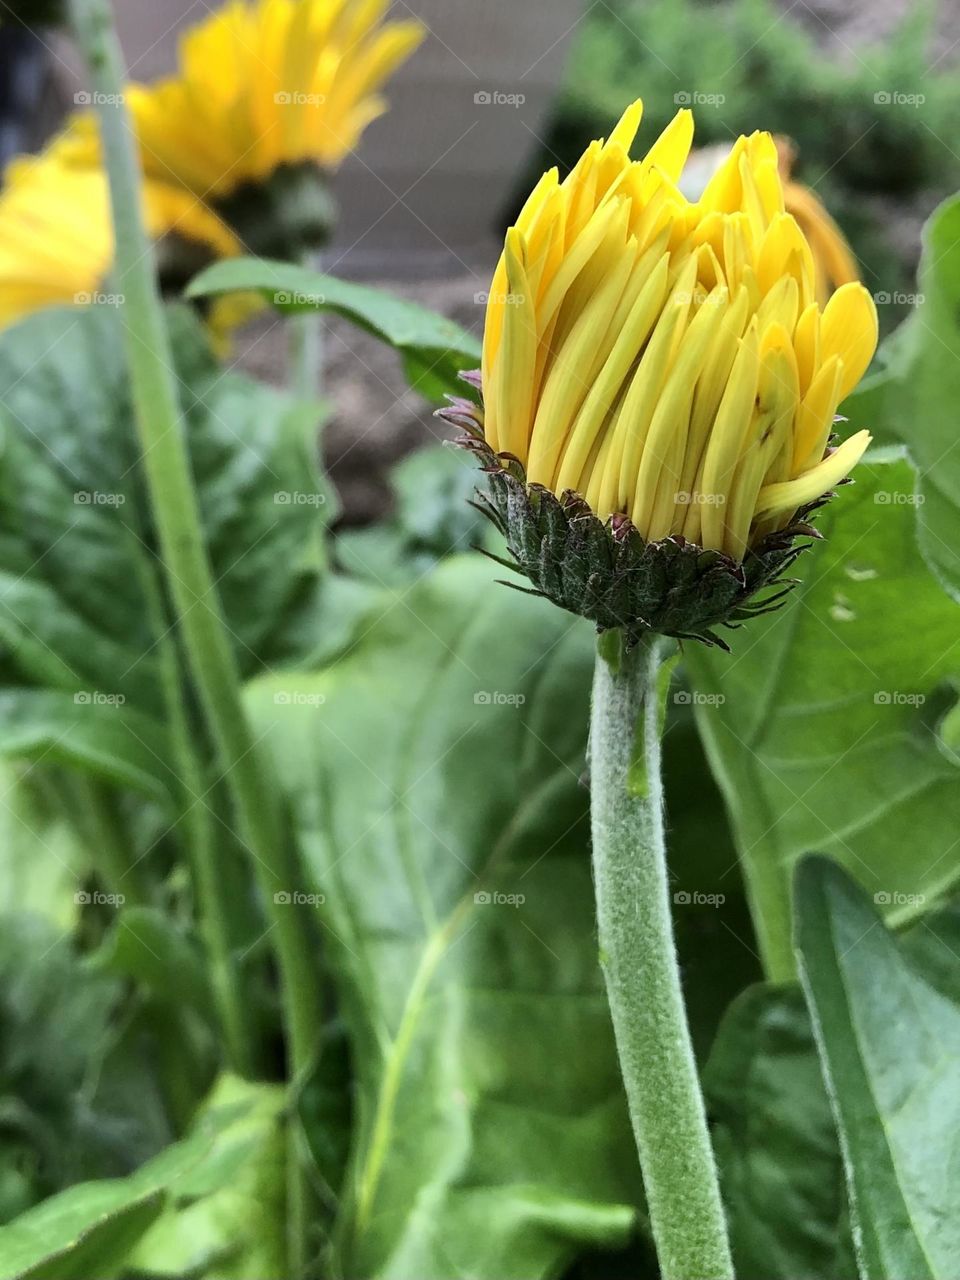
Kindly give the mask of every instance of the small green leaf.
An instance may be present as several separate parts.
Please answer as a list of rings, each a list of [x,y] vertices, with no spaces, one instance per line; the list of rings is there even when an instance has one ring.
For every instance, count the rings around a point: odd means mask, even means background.
[[[799,864],[796,887],[796,939],[802,978],[841,1137],[862,1280],[954,1280],[960,1255],[960,1169],[955,1137],[960,1127],[960,1007],[927,982],[885,927],[875,907],[845,872],[825,858],[811,857]]]
[[[202,1016],[210,1018],[212,1009],[211,993],[204,965],[203,953],[197,944],[162,912],[153,908],[131,907],[120,911],[114,926],[98,952],[90,960],[94,969],[137,980],[161,1000],[190,1006]]]
[[[163,1208],[168,1197],[188,1185],[199,1195],[218,1190],[233,1176],[235,1165],[222,1159],[222,1135],[232,1126],[241,1125],[256,1099],[250,1096],[230,1100],[230,1104],[207,1109],[194,1134],[165,1150],[128,1177],[79,1184],[51,1197],[0,1229],[0,1280],[72,1280],[110,1280]]]
[[[237,290],[258,292],[279,310],[292,313],[314,310],[329,310],[349,320],[401,352],[409,383],[431,399],[441,400],[446,393],[455,390],[465,395],[465,386],[457,381],[458,372],[479,367],[480,345],[472,335],[453,322],[424,308],[369,287],[328,276],[292,264],[256,258],[241,258],[217,263],[203,271],[191,284],[186,294],[193,298]]]

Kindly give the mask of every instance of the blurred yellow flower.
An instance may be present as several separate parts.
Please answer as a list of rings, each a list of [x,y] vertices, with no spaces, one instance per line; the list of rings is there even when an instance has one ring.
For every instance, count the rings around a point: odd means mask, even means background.
[[[127,92],[147,174],[182,185],[208,200],[226,197],[243,183],[264,181],[280,167],[308,162],[328,170],[336,167],[356,145],[364,128],[387,108],[378,91],[390,74],[421,42],[425,29],[416,21],[382,23],[388,0],[233,0],[181,38],[178,75],[151,86],[131,85]]]
[[[492,449],[518,459],[530,484],[579,493],[601,519],[624,513],[648,542],[674,535],[737,560],[846,476],[869,444],[869,433],[861,431],[834,450],[828,448],[838,404],[860,380],[876,348],[877,322],[873,301],[861,284],[845,283],[821,310],[811,247],[785,207],[776,146],[766,132],[740,138],[694,202],[678,186],[693,138],[692,116],[681,110],[643,159],[631,162],[628,153],[641,121],[642,103],[630,106],[607,141],[593,143],[563,183],[553,169],[537,184],[508,236],[488,297],[482,364],[485,438]]]
[[[122,282],[109,282],[114,252],[108,185],[102,170],[65,166],[57,159],[56,144],[49,153],[15,160],[6,171],[0,199],[0,326],[5,326],[34,311],[52,305],[84,305],[122,291]],[[172,276],[179,284],[211,258],[236,255],[240,246],[228,228],[188,191],[147,180],[143,189],[146,224],[155,246],[161,278]],[[210,312],[211,330],[220,337],[248,314],[248,304],[232,298],[225,299],[226,306]]]

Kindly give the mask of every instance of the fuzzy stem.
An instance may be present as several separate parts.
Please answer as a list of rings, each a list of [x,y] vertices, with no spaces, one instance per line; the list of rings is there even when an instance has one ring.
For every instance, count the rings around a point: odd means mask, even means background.
[[[647,638],[626,654],[614,632],[602,637],[593,686],[590,753],[593,859],[601,956],[620,1061],[663,1280],[732,1280],[733,1270],[714,1159],[684,1007],[670,911],[663,818],[658,677],[662,654],[657,637]]]
[[[240,677],[225,627],[206,551],[177,393],[171,349],[141,207],[141,180],[135,141],[123,104],[123,64],[109,0],[70,0],[69,7],[78,43],[88,65],[97,99],[105,166],[109,178],[116,244],[115,265],[118,289],[125,300],[121,310],[127,359],[149,496],[158,531],[165,572],[191,670],[231,796],[240,835],[249,852],[271,922],[280,972],[292,1077],[308,1072],[322,1021],[311,924],[305,908],[290,901],[291,891],[303,889],[297,860],[272,787],[268,786],[242,704]],[[290,1275],[300,1275],[304,1267],[302,1228],[290,1232]],[[302,1205],[291,1205],[291,1222],[303,1218]]]

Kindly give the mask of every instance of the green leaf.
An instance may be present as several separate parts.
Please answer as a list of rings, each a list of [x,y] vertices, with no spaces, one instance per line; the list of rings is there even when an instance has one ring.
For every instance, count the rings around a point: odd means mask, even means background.
[[[49,751],[114,783],[162,796],[170,784],[168,743],[158,644],[168,631],[168,621],[149,606],[157,581],[156,541],[142,484],[118,315],[109,307],[43,311],[0,334],[0,643],[5,688],[0,701],[0,752],[31,758]],[[200,328],[183,310],[170,312],[187,440],[201,502],[208,550],[238,662],[245,673],[260,672],[267,653],[286,646],[282,635],[308,594],[319,587],[325,569],[324,528],[332,512],[331,493],[316,469],[317,406],[299,404],[280,392],[219,368],[207,349]]]
[[[203,1017],[212,1017],[212,999],[202,951],[197,943],[162,912],[153,908],[132,907],[119,911],[114,927],[90,963],[97,970],[136,980],[163,1001],[189,1005]]]
[[[789,976],[793,968],[790,944],[789,887],[793,863],[808,850],[824,851],[857,873],[895,920],[905,920],[931,907],[960,878],[960,846],[944,816],[960,804],[960,758],[944,738],[944,723],[956,701],[954,683],[960,675],[959,610],[930,573],[916,547],[913,507],[876,501],[879,494],[914,491],[914,470],[903,458],[858,466],[855,486],[843,489],[824,513],[819,525],[828,537],[797,564],[803,581],[780,612],[753,620],[731,636],[732,655],[689,646],[684,657],[695,691],[695,709],[714,773],[721,785],[749,883],[757,931],[774,977]]]
[[[797,943],[802,977],[841,1136],[861,1274],[864,1280],[953,1280],[960,1255],[960,1185],[955,1136],[960,1126],[960,1008],[926,981],[884,927],[878,912],[847,874],[825,858],[809,858],[797,868]]]
[[[205,1280],[273,1280],[288,1275],[285,1248],[285,1092],[281,1086],[254,1084],[226,1076],[219,1081],[197,1120],[201,1127],[221,1111],[239,1108],[236,1119],[217,1134],[208,1156],[173,1185],[166,1210],[140,1242],[130,1261],[134,1268],[158,1276],[204,1275]]]
[[[754,985],[736,999],[726,1014],[704,1075],[704,1087],[727,1211],[737,1276],[742,1280],[793,1280],[812,1276],[820,1280],[850,1280],[850,1272],[842,1267],[843,1250],[848,1247],[842,1162],[831,1110],[823,1082],[809,1017],[798,987]]]
[[[216,263],[201,273],[187,289],[187,297],[199,297],[238,290],[258,292],[277,309],[286,313],[328,310],[340,315],[396,349],[402,356],[410,384],[429,398],[440,401],[449,390],[466,391],[457,380],[458,372],[479,367],[480,345],[473,336],[448,319],[409,302],[366,286],[324,275],[294,264],[255,258],[240,258]]]
[[[0,335],[0,430],[3,442],[0,495],[0,638],[16,649],[15,662],[26,680],[71,690],[96,690],[125,695],[128,702],[148,710],[159,709],[157,658],[143,584],[153,559],[154,536],[139,478],[138,453],[117,317],[109,307],[41,312]],[[187,438],[202,505],[209,552],[230,629],[246,670],[260,670],[258,652],[303,587],[323,566],[322,530],[332,511],[331,493],[317,471],[315,430],[319,411],[238,374],[222,372],[206,349],[200,330],[182,311],[171,311]]]
[[[66,763],[78,766],[106,780],[169,802],[173,784],[168,766],[170,747],[165,729],[156,719],[124,704],[124,695],[105,694],[95,690],[71,694],[54,690],[17,688],[0,690],[0,754],[12,758]]]
[[[919,470],[913,487],[890,490],[890,502],[917,503],[922,548],[930,564],[955,595],[960,598],[960,548],[955,534],[960,513],[960,460],[956,448],[956,406],[960,397],[960,196],[942,203],[925,225],[918,285],[919,307],[880,349],[885,372],[871,379],[843,405],[853,427],[867,426],[884,440],[906,444]]]
[[[0,1229],[0,1280],[89,1280],[90,1276],[109,1280],[128,1258],[134,1246],[156,1219],[171,1195],[213,1195],[235,1175],[237,1147],[249,1156],[254,1141],[232,1142],[230,1132],[242,1126],[258,1099],[257,1086],[232,1093],[226,1104],[211,1105],[190,1137],[166,1149],[128,1177],[79,1184],[44,1201]]]
[[[339,1228],[342,1273],[393,1280],[548,1276],[585,1243],[624,1240],[638,1195],[635,1161],[597,959],[588,848],[587,796],[581,786],[593,646],[592,631],[541,602],[494,584],[501,571],[476,558],[459,557],[395,600],[349,654],[326,673],[276,676],[253,685],[249,705],[289,793],[297,834],[322,901],[316,907],[354,1054],[358,1116]]]

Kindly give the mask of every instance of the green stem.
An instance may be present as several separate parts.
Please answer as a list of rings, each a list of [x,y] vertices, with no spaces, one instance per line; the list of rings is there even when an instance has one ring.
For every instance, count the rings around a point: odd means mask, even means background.
[[[320,313],[308,310],[290,317],[288,321],[288,350],[289,380],[291,389],[297,397],[303,400],[314,400],[322,393],[324,338]],[[301,265],[307,270],[315,268],[315,254],[306,250],[301,257]]]
[[[769,857],[769,847],[762,841],[755,845],[756,856],[746,850],[742,855],[746,891],[765,976],[770,981],[776,983],[795,981],[798,975],[796,956],[793,949],[793,923],[790,879],[776,859]]]
[[[70,0],[69,6],[78,44],[86,59],[97,96],[104,160],[109,178],[116,244],[115,263],[127,357],[147,484],[165,568],[188,659],[232,799],[239,831],[249,853],[271,921],[279,963],[292,1076],[307,1072],[322,1022],[311,923],[306,910],[287,896],[303,888],[293,845],[286,834],[273,788],[267,785],[242,704],[240,677],[225,628],[204,543],[173,370],[172,354],[141,209],[139,164],[134,137],[123,104],[123,64],[109,0]],[[290,1270],[294,1276],[304,1271],[304,1246],[300,1228],[292,1232]],[[302,1205],[292,1207],[291,1220],[302,1219]]]
[[[718,1181],[684,1006],[671,919],[663,819],[658,682],[661,652],[657,637],[641,642],[631,652],[611,654],[610,633],[600,642],[593,689],[590,746],[591,798],[594,872],[601,955],[623,1078],[643,1175],[652,1229],[664,1280],[732,1280],[733,1271]]]
[[[245,997],[235,960],[230,897],[227,879],[212,828],[213,817],[206,802],[207,778],[193,739],[181,657],[174,636],[169,633],[167,613],[160,586],[149,566],[142,575],[153,634],[159,637],[157,645],[163,692],[177,767],[178,803],[176,830],[189,861],[199,923],[210,970],[212,991],[229,1066],[240,1075],[255,1079],[260,1063],[260,1038],[252,1003]]]

